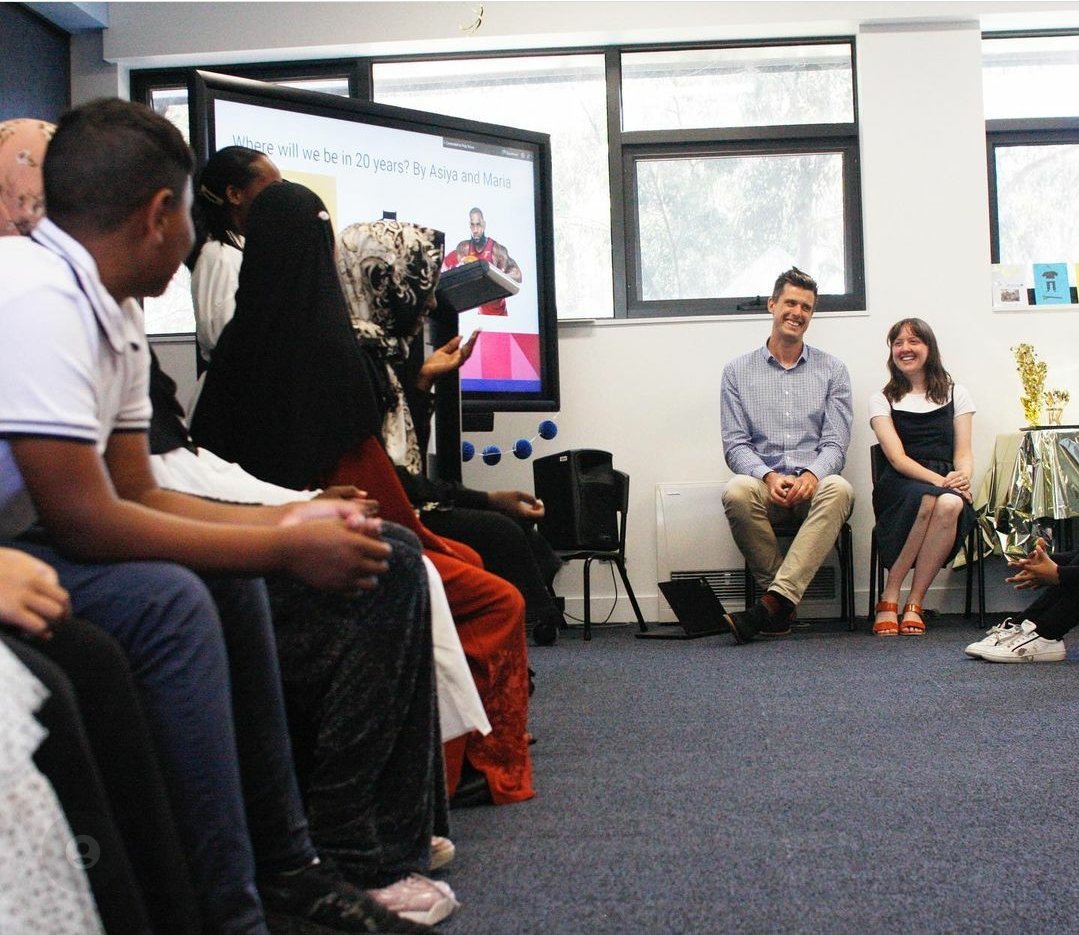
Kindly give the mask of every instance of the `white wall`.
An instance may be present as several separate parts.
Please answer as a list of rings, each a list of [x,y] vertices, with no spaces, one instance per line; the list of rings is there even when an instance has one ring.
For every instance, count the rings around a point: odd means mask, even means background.
[[[897,318],[917,314],[935,326],[948,370],[971,389],[979,409],[974,425],[977,464],[984,467],[997,433],[1016,429],[1022,422],[1018,382],[1008,348],[1019,341],[1031,341],[1050,366],[1050,384],[1079,391],[1079,374],[1071,352],[1079,335],[1079,314],[1064,312],[993,313],[990,309],[985,143],[981,93],[980,28],[1075,22],[1077,4],[954,3],[692,4],[696,37],[787,34],[798,26],[804,35],[856,31],[868,310],[863,314],[817,315],[808,340],[842,357],[851,369],[856,401],[854,437],[845,474],[858,491],[854,522],[859,607],[864,606],[871,510],[866,451],[872,440],[864,402],[884,381],[884,333]],[[710,480],[730,476],[722,458],[718,414],[718,376],[726,360],[765,340],[769,325],[767,318],[562,324],[559,337],[562,401],[557,439],[536,444],[536,456],[575,447],[607,448],[631,478],[629,572],[647,617],[656,615],[654,485],[661,482]],[[196,61],[203,51],[279,48],[302,33],[288,28],[287,5],[240,5],[115,4],[104,45],[106,57],[126,61],[169,50]],[[677,38],[680,4],[628,3],[612,18],[610,4],[485,4],[498,35],[481,41],[519,49],[545,26],[548,44],[568,44],[603,32],[600,17],[621,22],[617,39]],[[472,4],[306,4],[302,35],[311,44],[338,41],[365,8],[364,48],[375,51],[408,40],[401,32],[415,26],[416,50],[432,44],[468,45],[454,30]],[[496,467],[466,464],[466,481],[484,488],[531,486],[531,464],[507,457]],[[540,414],[500,414],[492,434],[467,434],[479,447],[492,443],[507,449],[517,437],[533,437]],[[186,386],[193,379],[193,353],[189,345],[160,347],[163,363]],[[962,576],[944,572],[931,603],[957,607]],[[1028,19],[951,22],[947,18],[975,16],[980,8],[998,14],[1021,10]],[[559,589],[572,598],[580,592],[579,563],[560,576]],[[998,585],[992,605],[1004,610],[1022,603]],[[594,592],[598,607],[609,585],[598,574]],[[615,619],[630,619],[628,603],[622,602]]]

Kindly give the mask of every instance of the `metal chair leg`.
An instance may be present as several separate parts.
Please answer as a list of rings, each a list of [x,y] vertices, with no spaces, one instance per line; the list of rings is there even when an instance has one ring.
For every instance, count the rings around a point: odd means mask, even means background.
[[[591,556],[585,559],[584,568],[583,591],[584,589],[584,622],[583,637],[584,641],[591,641],[590,593],[590,569],[593,560]]]
[[[627,571],[624,562],[620,559],[613,559],[619,572],[638,622],[640,632],[647,632],[648,629],[629,580]]]

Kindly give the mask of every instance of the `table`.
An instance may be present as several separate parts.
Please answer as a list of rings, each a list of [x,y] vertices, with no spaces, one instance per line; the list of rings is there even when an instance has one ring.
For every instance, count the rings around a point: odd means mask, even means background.
[[[997,435],[993,459],[984,477],[974,504],[983,528],[993,545],[995,552],[1009,556],[1025,555],[1030,551],[1036,538],[1053,536],[1058,545],[1068,546],[1060,540],[1070,538],[1067,520],[1079,516],[1079,426],[1036,427],[1018,432]]]

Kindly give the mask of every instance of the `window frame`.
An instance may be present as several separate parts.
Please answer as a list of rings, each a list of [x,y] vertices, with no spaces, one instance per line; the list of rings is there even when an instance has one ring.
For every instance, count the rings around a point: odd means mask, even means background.
[[[577,46],[568,48],[497,49],[479,52],[376,56],[339,59],[142,69],[130,72],[131,98],[149,104],[153,90],[188,85],[188,75],[198,69],[260,80],[279,80],[348,76],[350,97],[373,101],[373,67],[385,63],[583,55],[604,55],[612,264],[613,321],[714,316],[734,317],[765,312],[767,296],[712,297],[704,299],[643,301],[639,297],[639,248],[636,219],[635,164],[640,158],[736,154],[783,155],[793,153],[841,153],[843,185],[844,260],[847,272],[847,291],[841,294],[821,294],[819,307],[823,312],[865,309],[865,259],[860,168],[856,36],[834,35],[680,43],[657,43]],[[848,45],[852,61],[852,123],[788,125],[679,130],[622,131],[622,86],[621,57],[624,53],[685,51],[817,45]]]
[[[986,121],[987,172],[990,240],[990,260],[992,264],[1001,264],[1000,249],[999,189],[996,167],[996,150],[1008,147],[1050,145],[1079,145],[1079,115],[1063,117],[1044,117],[991,119]],[[982,41],[998,39],[1028,39],[1073,37],[1079,35],[1079,29],[1051,29],[1051,30],[982,32]]]

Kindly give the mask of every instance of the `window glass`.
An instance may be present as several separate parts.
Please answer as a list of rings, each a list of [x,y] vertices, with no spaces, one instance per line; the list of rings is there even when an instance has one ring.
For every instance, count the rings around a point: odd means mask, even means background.
[[[995,148],[1000,257],[1003,263],[1029,263],[1079,260],[1079,143],[1066,145],[1001,146]]]
[[[1025,118],[1079,116],[1079,95],[1075,92],[1079,85],[1079,36],[1051,36],[1045,37],[990,38],[983,40],[983,88],[986,120]]]
[[[847,123],[853,121],[853,75],[850,43],[799,46],[779,46],[623,53],[621,57],[623,131],[792,125],[812,123]]]
[[[639,250],[640,300],[669,301],[710,298],[755,296],[768,289],[779,271],[796,265],[816,277],[822,293],[846,293],[843,193],[843,156],[836,153],[764,155],[725,155],[676,159],[644,158],[635,161]]]
[[[613,313],[610,200],[604,64],[603,55],[577,55],[376,63],[373,69],[373,98],[377,102],[550,134],[552,155],[556,296],[560,317],[611,317]]]

